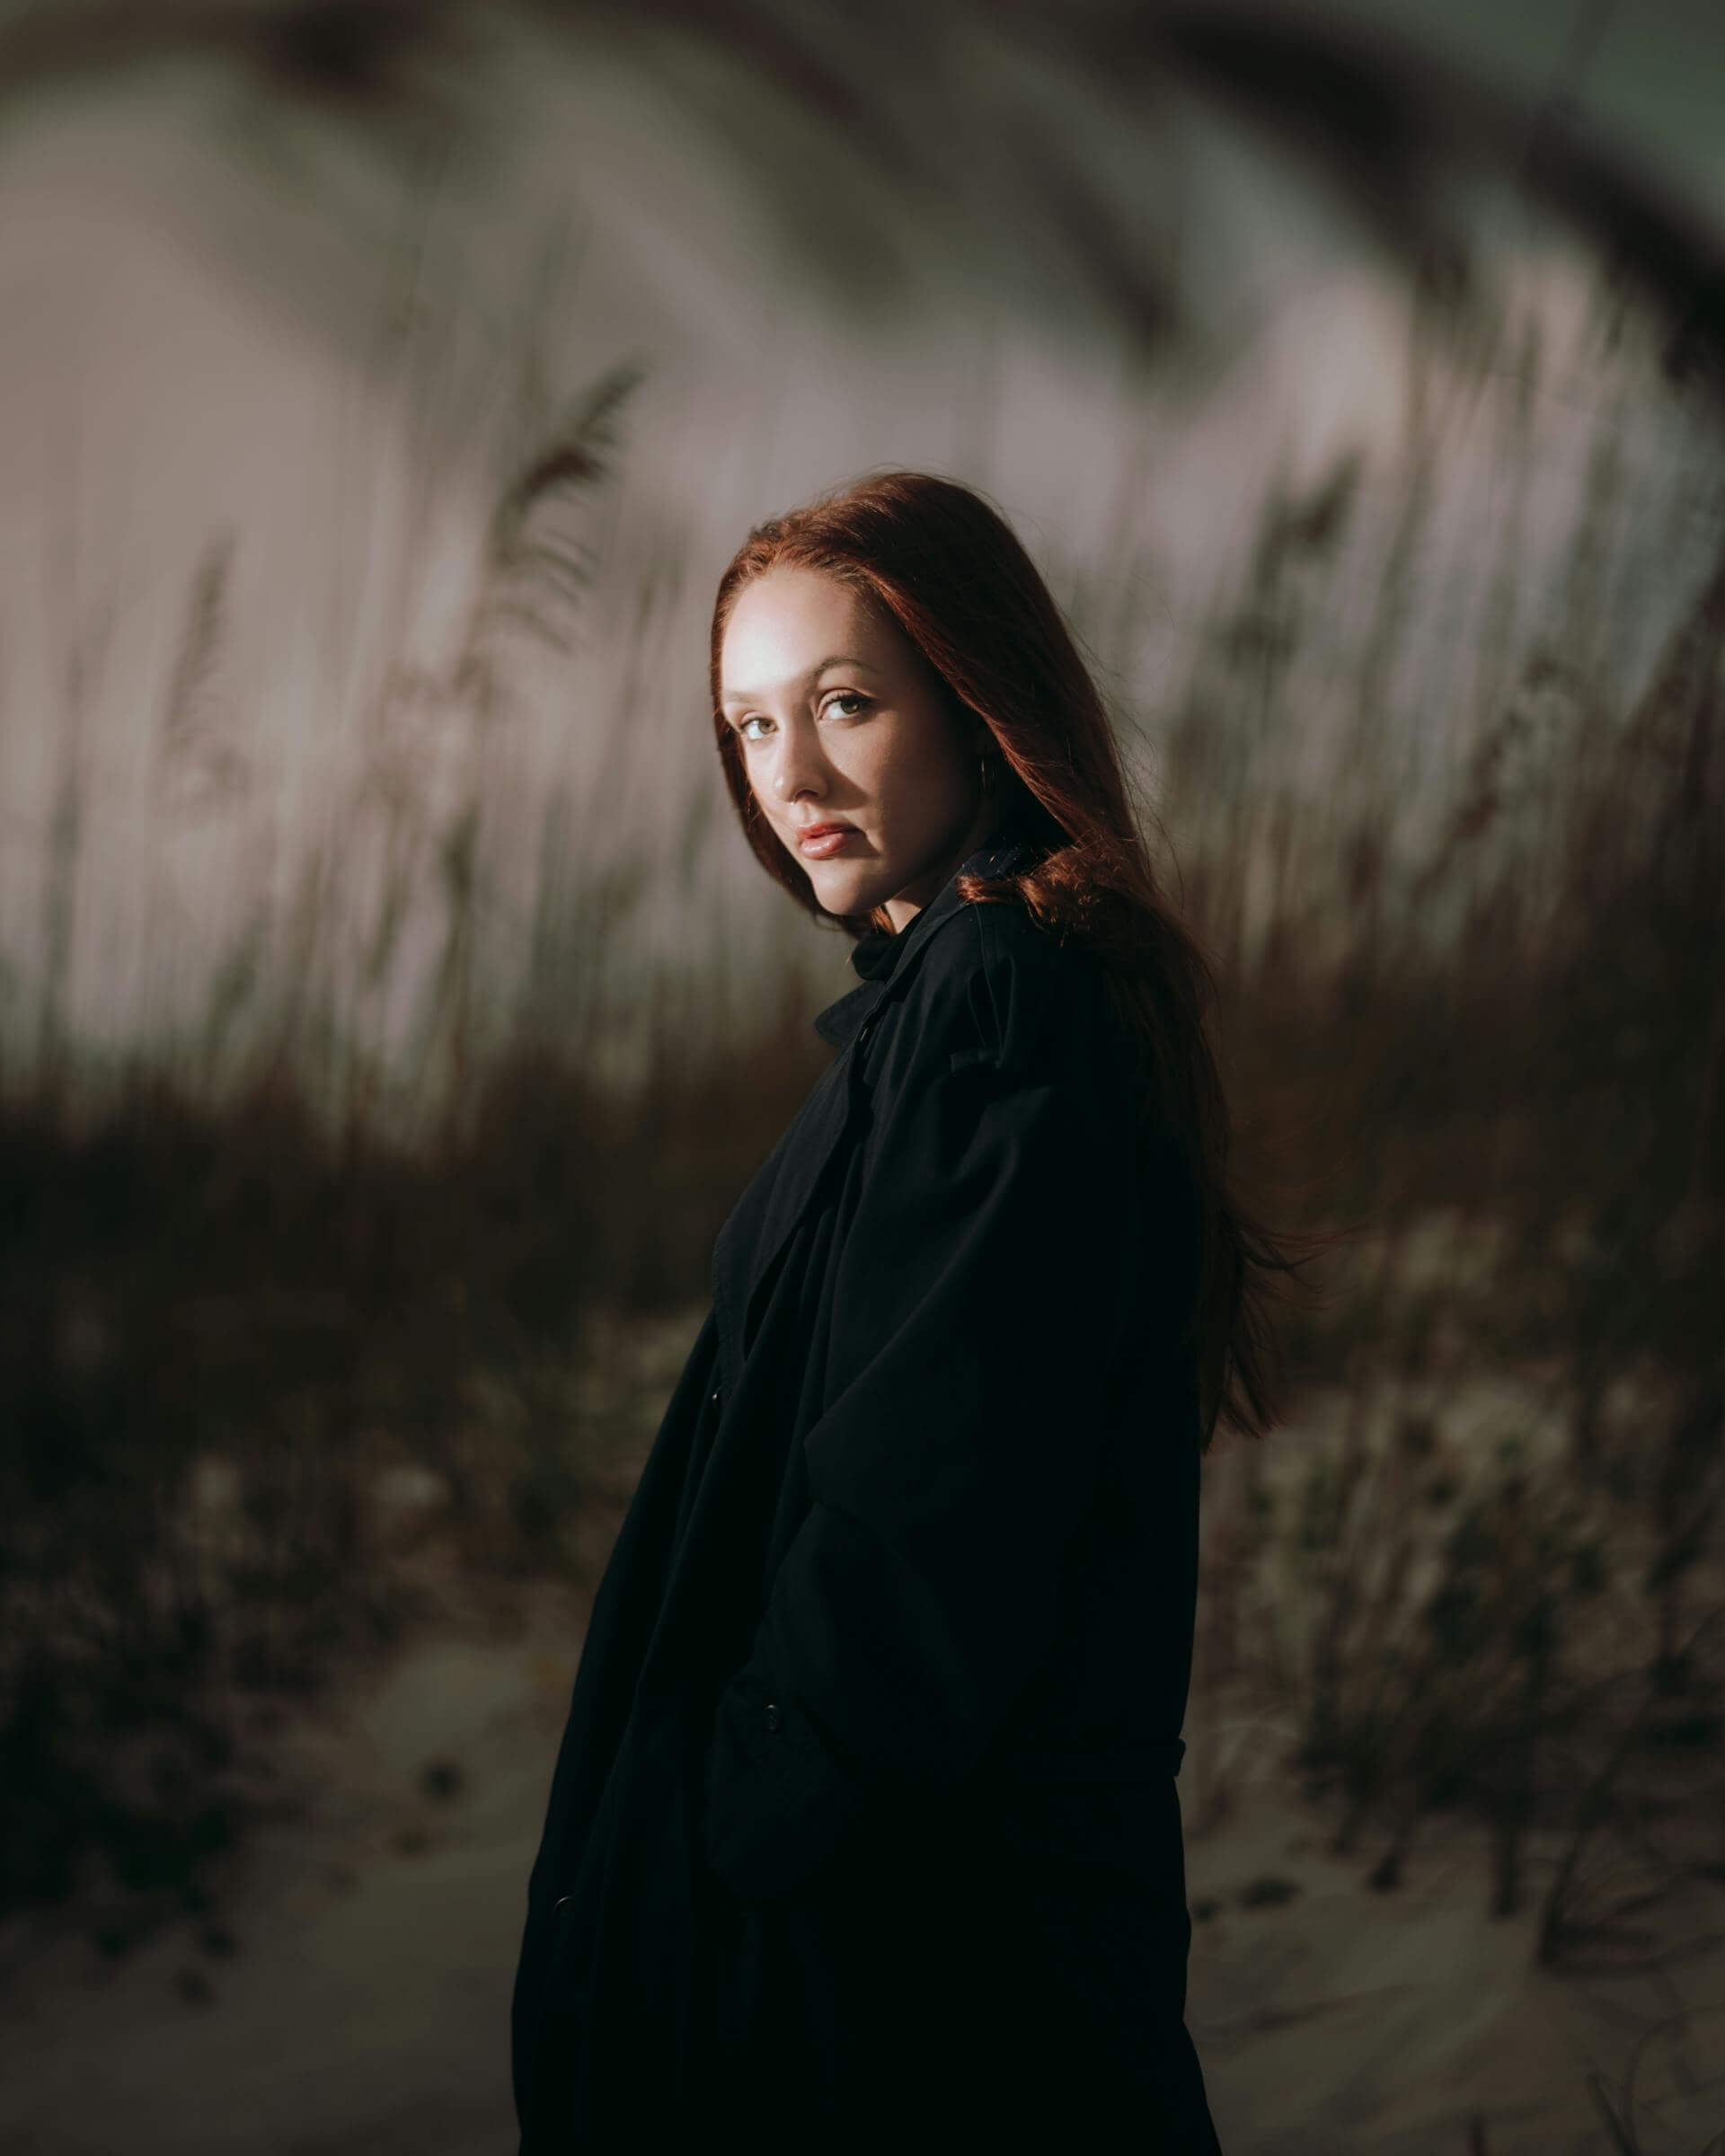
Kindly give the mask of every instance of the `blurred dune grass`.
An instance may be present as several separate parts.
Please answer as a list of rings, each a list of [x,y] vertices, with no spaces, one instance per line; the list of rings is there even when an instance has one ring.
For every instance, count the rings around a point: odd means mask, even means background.
[[[1372,768],[1371,674],[1385,653],[1366,639],[1343,844],[1260,790],[1240,711],[1272,709],[1326,591],[1294,572],[1332,545],[1346,487],[1300,516],[1272,501],[1243,588],[1223,598],[1166,735],[1163,818],[1221,976],[1224,1031],[1252,1171],[1347,1235],[1318,1303],[1288,1320],[1308,1418],[1278,1443],[1213,1454],[1196,1721],[1240,1692],[1294,1718],[1301,1769],[1336,1796],[1340,1838],[1389,1823],[1388,1885],[1427,1806],[1481,1806],[1497,1829],[1499,1907],[1532,1891],[1518,1853],[1535,1824],[1570,1823],[1576,1855],[1540,1886],[1552,1957],[1606,1929],[1583,1876],[1648,1756],[1692,1774],[1713,1833],[1668,1856],[1666,1884],[1725,1879],[1721,1817],[1722,1391],[1721,670],[1725,554],[1631,703],[1614,710],[1544,641],[1507,667],[1449,824],[1417,860],[1395,844],[1395,773]],[[105,1870],[145,1906],[190,1899],[247,1815],[247,1702],[314,1685],[332,1657],[388,1642],[438,1590],[413,1550],[506,1580],[558,1568],[590,1582],[675,1365],[625,1375],[641,1328],[686,1339],[718,1222],[818,1070],[822,1055],[794,994],[774,1021],[692,1062],[678,1001],[656,1002],[648,1077],[625,1091],[587,1073],[566,1032],[628,895],[581,888],[579,852],[560,860],[562,914],[591,928],[560,954],[554,1023],[536,1038],[529,1008],[502,1050],[465,1040],[464,956],[482,890],[463,852],[487,782],[482,755],[429,853],[448,900],[446,952],[428,976],[444,1109],[406,1145],[371,1127],[362,1086],[335,1120],[305,1098],[303,1057],[255,1056],[243,1083],[208,1083],[226,1022],[217,1000],[180,1065],[138,1072],[97,1118],[66,1115],[58,1053],[4,1111],[4,1465],[0,1778],[8,1794],[0,1893],[13,1907],[69,1894]],[[188,703],[217,632],[212,568],[191,605],[178,683]],[[599,482],[578,435],[534,460],[541,486]],[[451,676],[482,730],[498,677],[467,652]],[[288,943],[281,1023],[329,1025],[296,995]],[[518,541],[533,488],[517,483],[498,520]],[[1517,1403],[1493,1424],[1475,1402],[1499,1379]],[[1537,702],[1547,752],[1514,762]],[[540,576],[568,602],[568,562],[551,553]],[[385,888],[371,937],[386,937],[401,901]],[[1226,1774],[1207,1772],[1202,1806],[1226,1807]]]
[[[1333,1810],[1338,1848],[1375,1837],[1374,1883],[1393,1891],[1433,1809],[1464,1806],[1491,1825],[1494,1911],[1537,1906],[1541,1957],[1570,1969],[1654,1952],[1661,1905],[1712,1922],[1725,1879],[1725,1584],[1720,1515],[1725,1491],[1725,543],[1651,668],[1625,685],[1601,578],[1615,514],[1607,413],[1551,617],[1523,625],[1515,519],[1499,535],[1470,707],[1431,720],[1472,746],[1442,817],[1384,712],[1420,649],[1417,588],[1443,442],[1416,414],[1380,552],[1362,568],[1345,550],[1361,490],[1347,458],[1304,493],[1273,494],[1162,719],[1156,806],[1175,880],[1214,954],[1244,1169],[1296,1222],[1345,1231],[1319,1300],[1287,1318],[1300,1395],[1286,1433],[1211,1454],[1189,1802],[1198,1828],[1225,1815],[1247,1761],[1229,1732],[1265,1730]],[[486,844],[518,678],[562,652],[592,594],[591,505],[628,476],[618,429],[639,375],[623,367],[559,407],[531,397],[487,535],[467,629],[441,671],[385,664],[367,736],[376,753],[280,915],[238,921],[199,1021],[86,1091],[66,996],[87,831],[78,695],[101,650],[68,653],[31,1055],[13,1059],[0,1118],[0,1374],[9,1440],[0,1458],[0,1912],[88,1899],[114,1952],[168,1914],[207,1907],[225,1853],[269,1800],[269,1727],[341,1659],[384,1650],[464,1578],[510,1586],[551,1573],[589,1593],[704,1297],[712,1235],[825,1060],[795,976],[764,1003],[725,976],[627,958],[649,872],[598,845],[627,781],[602,762],[593,791],[547,799],[530,915],[499,930]],[[231,552],[216,538],[192,583],[161,730],[164,818],[248,784],[217,696]],[[1074,595],[1074,625],[1119,679],[1154,603],[1133,566]],[[680,559],[641,563],[620,696],[647,702]],[[1303,793],[1272,751],[1316,697],[1344,732],[1331,782]],[[428,890],[439,928],[406,1026],[388,999],[405,937]],[[686,900],[722,823],[714,796],[693,789],[677,852]],[[636,1082],[607,1077],[607,1031],[627,1005],[647,1044]],[[440,795],[417,784],[415,720],[454,743]],[[485,974],[500,932],[526,954],[500,1019]],[[1511,485],[1529,453],[1510,425],[1502,455]]]

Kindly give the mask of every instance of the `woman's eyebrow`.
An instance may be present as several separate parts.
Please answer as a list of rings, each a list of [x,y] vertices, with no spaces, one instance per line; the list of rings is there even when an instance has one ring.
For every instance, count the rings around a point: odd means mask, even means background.
[[[789,678],[793,684],[798,678],[810,683],[829,668],[839,666],[859,668],[868,671],[877,670],[867,661],[855,656],[839,654],[829,656],[816,663],[801,677],[792,676]],[[758,691],[731,690],[722,693],[721,703],[756,701],[763,693]]]

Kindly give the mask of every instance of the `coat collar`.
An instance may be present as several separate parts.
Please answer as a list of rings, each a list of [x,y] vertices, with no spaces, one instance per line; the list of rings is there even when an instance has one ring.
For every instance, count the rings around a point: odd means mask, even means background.
[[[753,1337],[758,1293],[774,1271],[774,1262],[801,1222],[852,1117],[858,1093],[850,1058],[841,1052],[826,1069],[761,1171],[772,1171],[758,1215],[741,1240],[734,1231],[735,1209],[715,1238],[712,1264],[713,1301],[719,1333],[721,1391],[736,1387]],[[862,983],[821,1013],[815,1022],[824,1037],[843,1050],[854,1041],[869,1011],[891,988],[897,992],[942,923],[956,916],[965,906],[955,887],[960,873],[1000,873],[1031,856],[1034,848],[1022,830],[1013,826],[967,857],[936,897],[897,936],[863,937],[852,959],[862,958]]]
[[[815,1016],[814,1029],[831,1044],[843,1049],[854,1037],[869,1012],[884,994],[889,978],[901,979],[941,923],[955,915],[965,903],[956,888],[960,875],[1002,875],[1021,865],[1032,851],[1028,836],[1018,824],[1008,824],[986,844],[965,858],[935,897],[898,933],[871,930],[854,946],[850,962],[862,981]]]

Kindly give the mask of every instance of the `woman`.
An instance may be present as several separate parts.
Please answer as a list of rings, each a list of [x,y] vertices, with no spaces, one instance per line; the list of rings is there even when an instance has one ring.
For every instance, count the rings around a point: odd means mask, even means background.
[[[1278,1258],[1226,1193],[1227,1121],[1201,1022],[1203,966],[1156,891],[1099,697],[1048,589],[1007,525],[971,490],[928,474],[871,478],[753,531],[719,583],[710,673],[721,770],[756,859],[807,912],[851,933],[859,983],[814,1021],[838,1053],[722,1226],[713,1250],[712,1304],[667,1410],[596,1600],[534,1873],[514,2005],[514,2074],[524,2152],[666,2148],[721,2126],[760,2147],[827,2148],[1060,2134],[1064,2145],[1197,2152],[1218,2148],[1183,2015],[1189,1929],[1176,1780],[1193,1641],[1199,1458],[1219,1418],[1260,1432],[1270,1409],[1259,1284]]]

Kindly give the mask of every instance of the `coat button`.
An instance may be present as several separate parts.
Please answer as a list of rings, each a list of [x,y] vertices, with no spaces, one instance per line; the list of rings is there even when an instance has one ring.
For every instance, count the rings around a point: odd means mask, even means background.
[[[571,1905],[575,1897],[568,1893],[557,1898],[553,1905],[553,1914],[560,1913],[566,1908]]]
[[[719,1402],[721,1396],[721,1392],[719,1389],[715,1389],[710,1395],[711,1401],[715,1404]]]
[[[768,1701],[764,1708],[764,1719],[768,1731],[774,1731],[780,1727],[782,1717],[781,1709],[776,1701]]]

